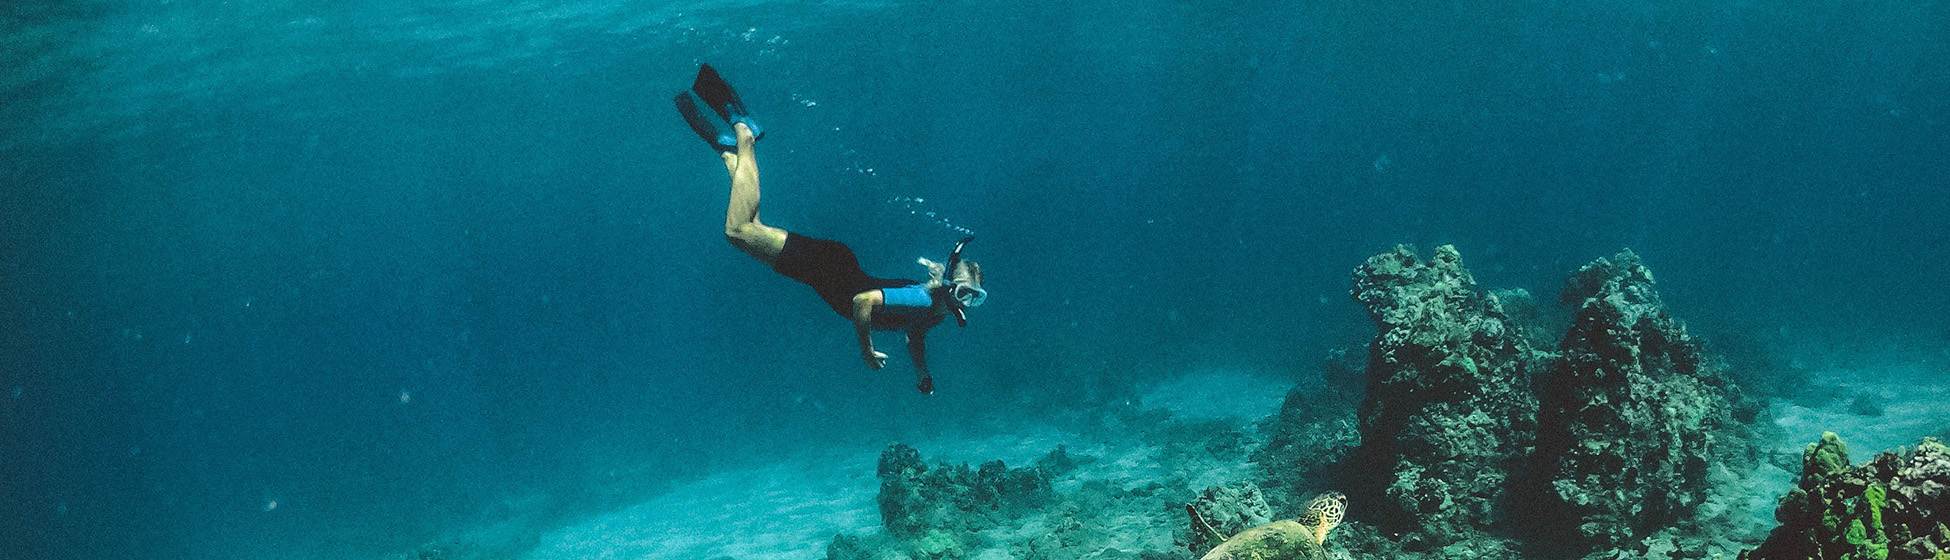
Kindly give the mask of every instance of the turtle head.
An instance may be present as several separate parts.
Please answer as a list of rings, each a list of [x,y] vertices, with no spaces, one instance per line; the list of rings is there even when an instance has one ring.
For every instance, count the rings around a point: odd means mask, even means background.
[[[1327,492],[1316,496],[1309,503],[1306,509],[1298,518],[1298,522],[1311,530],[1318,544],[1323,544],[1327,534],[1343,520],[1346,511],[1347,497],[1340,492]]]

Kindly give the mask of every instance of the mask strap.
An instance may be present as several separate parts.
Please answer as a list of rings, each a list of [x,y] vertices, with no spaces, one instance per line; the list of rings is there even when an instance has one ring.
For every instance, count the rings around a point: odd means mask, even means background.
[[[965,246],[975,238],[971,236],[962,239],[957,243],[949,256],[945,271],[945,275],[951,285],[954,273],[961,261],[961,254]],[[955,317],[959,327],[966,327],[967,323],[964,308],[959,299],[955,298],[951,288],[948,299],[949,310]]]

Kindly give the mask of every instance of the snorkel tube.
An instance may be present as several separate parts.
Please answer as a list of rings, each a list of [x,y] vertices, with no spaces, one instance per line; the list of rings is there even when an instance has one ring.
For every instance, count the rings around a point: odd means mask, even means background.
[[[975,238],[971,236],[962,239],[956,244],[950,255],[946,264],[945,275],[951,277],[961,261],[961,255],[964,247]],[[965,311],[965,305],[957,298],[952,296],[952,291],[949,297],[943,298],[948,302],[949,309],[956,319],[959,327],[967,327],[967,322]],[[948,286],[953,286],[951,281]]]

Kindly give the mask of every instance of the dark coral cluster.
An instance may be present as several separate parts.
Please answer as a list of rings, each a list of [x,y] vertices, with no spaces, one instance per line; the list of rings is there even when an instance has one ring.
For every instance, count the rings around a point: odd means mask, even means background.
[[[878,501],[884,524],[895,537],[911,539],[923,538],[935,533],[959,534],[982,530],[1027,510],[1039,507],[1048,502],[1052,494],[1049,476],[1036,467],[1010,469],[1001,461],[989,461],[972,470],[966,465],[928,467],[921,459],[918,450],[896,443],[882,454],[877,469],[881,485]]]
[[[826,550],[828,560],[952,560],[972,557],[977,550],[1006,550],[1011,557],[1029,560],[1131,559],[1161,558],[1171,541],[1147,542],[1122,533],[1131,520],[1118,518],[1131,512],[1151,512],[1139,520],[1162,520],[1169,510],[1159,483],[1126,488],[1102,481],[1085,482],[1072,492],[1053,492],[1051,478],[1094,459],[1073,456],[1060,446],[1030,467],[1009,469],[1002,461],[989,461],[972,470],[967,465],[925,464],[917,450],[897,443],[882,453],[878,468],[881,485],[878,500],[886,532],[870,535],[837,535]]]
[[[1473,535],[1489,521],[1532,441],[1538,404],[1528,381],[1542,359],[1505,314],[1497,297],[1476,291],[1474,281],[1453,246],[1441,246],[1426,260],[1404,246],[1372,257],[1354,273],[1353,298],[1364,306],[1380,331],[1369,347],[1367,392],[1358,414],[1361,443],[1354,457],[1357,497],[1384,498],[1370,502],[1384,522],[1420,547],[1442,547]]]
[[[1366,393],[1358,411],[1359,445],[1342,469],[1314,465],[1280,434],[1323,432],[1321,420],[1296,407],[1318,408],[1318,403],[1291,397],[1275,430],[1274,442],[1255,459],[1294,478],[1296,465],[1312,472],[1337,472],[1369,514],[1405,550],[1480,557],[1508,555],[1512,544],[1496,535],[1519,538],[1559,556],[1624,547],[1683,521],[1705,498],[1709,467],[1742,447],[1740,394],[1660,302],[1650,271],[1629,251],[1590,263],[1571,276],[1559,300],[1574,309],[1574,321],[1555,352],[1532,347],[1545,329],[1535,324],[1540,313],[1522,291],[1480,291],[1455,248],[1443,245],[1425,258],[1405,246],[1374,256],[1354,272],[1353,298],[1367,309],[1379,332],[1369,346]]]
[[[1575,319],[1559,348],[1560,354],[1542,379],[1536,467],[1549,502],[1540,507],[1539,529],[1554,535],[1574,537],[1572,544],[1600,548],[1620,546],[1686,519],[1707,498],[1709,467],[1732,445],[1744,440],[1734,419],[1740,397],[1724,374],[1701,357],[1700,347],[1662,303],[1651,274],[1636,254],[1629,251],[1585,265],[1568,280],[1559,302],[1576,308]]]
[[[1851,466],[1846,444],[1831,431],[1806,447],[1799,484],[1781,499],[1775,517],[1781,523],[1758,549],[1741,553],[1740,560],[1950,560],[1950,504],[1950,450],[1935,438],[1926,438],[1919,446],[1883,453],[1861,466]]]

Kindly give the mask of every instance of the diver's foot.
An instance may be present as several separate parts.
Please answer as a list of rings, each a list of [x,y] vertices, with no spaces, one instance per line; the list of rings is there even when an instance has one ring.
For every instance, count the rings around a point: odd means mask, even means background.
[[[933,382],[931,376],[929,377],[922,377],[918,386],[919,391],[925,394],[933,394]]]
[[[738,142],[741,146],[748,143],[755,143],[760,137],[755,136],[751,128],[744,122],[736,122],[732,125]]]

